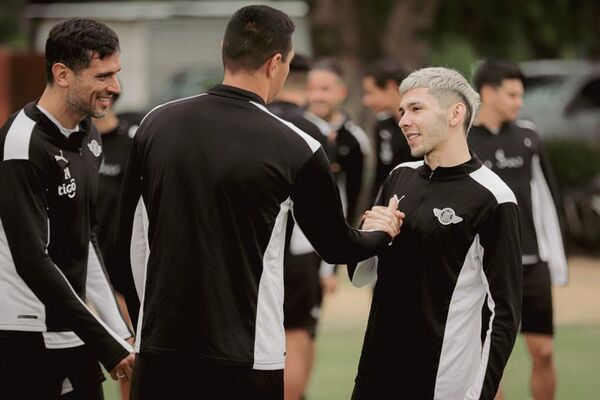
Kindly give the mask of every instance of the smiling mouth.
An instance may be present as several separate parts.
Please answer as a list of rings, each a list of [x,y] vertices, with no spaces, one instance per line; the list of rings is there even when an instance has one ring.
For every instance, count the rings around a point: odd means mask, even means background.
[[[422,136],[418,133],[406,133],[405,136],[409,144],[412,142],[413,142],[420,136]]]
[[[112,97],[112,95],[108,96],[97,96],[97,100],[102,103],[110,104]]]

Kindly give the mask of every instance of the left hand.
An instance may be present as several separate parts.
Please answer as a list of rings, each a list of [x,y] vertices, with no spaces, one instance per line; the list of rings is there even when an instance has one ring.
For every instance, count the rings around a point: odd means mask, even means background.
[[[110,375],[113,380],[126,381],[130,381],[132,376],[134,362],[135,360],[135,353],[131,353],[123,359],[110,371]],[[125,340],[133,346],[135,339],[133,336]]]

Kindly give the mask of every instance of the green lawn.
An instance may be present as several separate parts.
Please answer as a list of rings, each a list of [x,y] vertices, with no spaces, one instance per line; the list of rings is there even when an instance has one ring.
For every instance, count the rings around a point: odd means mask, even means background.
[[[557,399],[570,400],[591,400],[600,398],[600,326],[588,327],[560,327],[557,331],[556,342],[557,362],[559,374],[559,389]],[[312,378],[308,399],[313,400],[346,400],[350,398],[362,341],[363,327],[345,327],[341,328],[325,327],[318,338],[318,351],[316,363]],[[530,399],[528,385],[530,364],[522,338],[520,337],[504,374],[505,400],[523,400]],[[105,392],[107,400],[118,400],[116,385],[111,381],[107,381]]]

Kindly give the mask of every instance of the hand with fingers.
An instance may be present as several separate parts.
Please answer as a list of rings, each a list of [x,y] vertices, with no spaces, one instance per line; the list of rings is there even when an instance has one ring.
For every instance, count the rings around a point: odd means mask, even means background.
[[[380,230],[389,234],[394,239],[399,234],[405,215],[404,213],[398,210],[399,199],[395,194],[389,201],[388,207],[382,206],[374,206],[371,210],[365,211],[362,229],[365,230]]]
[[[131,352],[128,356],[123,359],[110,371],[110,375],[113,380],[126,381],[130,381],[132,376],[133,367],[135,359],[135,354]]]

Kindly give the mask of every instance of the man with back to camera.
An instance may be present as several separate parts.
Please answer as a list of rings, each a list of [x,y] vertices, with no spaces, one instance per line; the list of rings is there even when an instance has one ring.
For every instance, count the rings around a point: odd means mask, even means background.
[[[119,312],[113,292],[95,248],[91,243],[95,239],[92,232],[101,153],[101,140],[89,117],[103,117],[112,97],[121,91],[116,76],[120,69],[119,42],[115,33],[105,25],[88,19],[71,19],[53,26],[46,42],[46,65],[47,85],[41,97],[10,117],[0,131],[0,279],[3,285],[0,293],[0,373],[6,398],[41,399],[66,399],[102,399],[103,375],[98,364],[98,359],[115,379],[129,380],[134,358],[130,344],[132,334]],[[85,304],[86,300],[92,302],[102,319],[96,317]]]
[[[286,341],[286,363],[284,371],[284,399],[289,400],[297,400],[302,399],[307,388],[315,352],[315,340],[322,299],[321,274],[332,274],[332,268],[323,262],[294,220],[289,217],[286,234],[284,265],[284,322]],[[324,131],[315,124],[317,117],[308,113],[304,108],[306,101],[306,80],[310,65],[310,59],[296,53],[290,64],[290,71],[284,85],[274,101],[268,105],[268,109],[276,115],[294,124],[319,142],[325,150],[328,145],[327,136],[329,132],[328,126]],[[327,125],[325,121],[320,120],[320,126]]]
[[[400,100],[399,85],[406,76],[406,72],[399,62],[389,59],[380,59],[368,66],[363,73],[362,82],[363,95],[362,100],[363,105],[367,107],[376,114],[377,121],[374,128],[376,148],[376,156],[375,177],[370,198],[371,202],[375,200],[382,184],[392,169],[399,164],[410,161],[417,161],[418,159],[411,156],[410,149],[399,125],[400,116],[398,107]]]
[[[520,208],[523,274],[523,304],[521,330],[532,358],[531,391],[535,400],[553,399],[556,387],[556,370],[553,359],[553,313],[551,283],[566,285],[568,278],[567,264],[558,217],[556,196],[550,189],[553,176],[541,139],[532,123],[517,119],[522,104],[523,86],[523,76],[517,65],[509,61],[489,60],[481,63],[474,74],[474,83],[482,98],[482,105],[469,134],[469,144],[480,159],[503,179],[516,195]]]
[[[353,400],[398,398],[423,399],[493,399],[518,331],[521,307],[521,267],[518,211],[514,193],[468,150],[466,135],[479,102],[477,94],[458,72],[444,68],[425,68],[411,73],[401,84],[400,125],[414,157],[424,157],[424,161],[403,163],[393,170],[384,183],[375,208],[367,213],[362,229],[371,229],[370,218],[385,210],[384,203],[395,195],[400,199],[400,206],[406,215],[401,233],[389,247],[376,256],[348,269],[354,285],[363,286],[377,278],[353,396]],[[490,309],[489,318],[483,319],[482,307]]]
[[[139,352],[132,382],[132,400],[199,397],[226,399],[282,399],[285,352],[283,317],[283,262],[285,234],[289,210],[322,258],[333,262],[365,259],[381,249],[398,233],[403,215],[393,201],[372,233],[349,228],[344,218],[339,196],[326,156],[320,144],[298,128],[269,112],[265,105],[274,99],[286,79],[293,54],[291,38],[295,26],[286,14],[267,6],[248,6],[240,9],[229,19],[222,44],[222,54],[225,70],[223,83],[202,94],[159,106],[147,115],[136,134],[126,169],[120,208],[122,227],[116,239],[117,263],[132,276],[118,286],[126,297],[138,334],[136,345]],[[136,248],[140,243],[141,254],[133,254],[130,267],[130,244]]]

